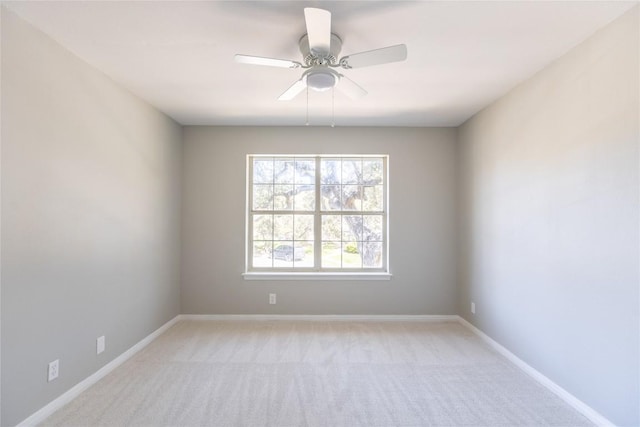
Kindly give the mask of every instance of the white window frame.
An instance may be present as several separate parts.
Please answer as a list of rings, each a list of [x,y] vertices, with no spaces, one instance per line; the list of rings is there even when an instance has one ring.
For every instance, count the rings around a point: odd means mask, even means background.
[[[251,154],[247,156],[246,175],[246,202],[245,271],[242,276],[247,280],[389,280],[391,276],[389,265],[389,155],[355,155],[338,154],[324,155],[298,154]],[[280,214],[314,214],[314,268],[253,267],[253,215],[265,214],[265,211],[253,211],[253,162],[254,158],[296,158],[315,159],[315,211],[294,211],[290,210],[282,211],[266,211],[275,215]],[[383,160],[383,210],[374,212],[362,211],[332,210],[321,210],[321,159],[334,159],[356,159],[378,158]],[[323,268],[321,264],[322,248],[322,236],[321,223],[323,215],[353,215],[364,214],[380,215],[382,219],[382,266],[378,268]]]

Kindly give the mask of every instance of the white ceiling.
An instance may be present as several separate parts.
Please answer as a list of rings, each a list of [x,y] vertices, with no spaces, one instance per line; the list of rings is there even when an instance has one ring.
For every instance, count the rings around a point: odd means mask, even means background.
[[[307,105],[305,93],[290,102],[276,101],[277,97],[302,75],[300,70],[237,64],[232,57],[239,53],[301,61],[297,40],[305,33],[303,8],[310,6],[329,10],[332,14],[332,28],[343,40],[342,55],[403,43],[408,47],[408,58],[405,62],[342,71],[370,93],[356,102],[335,91],[335,124],[341,126],[365,125],[384,126],[456,126],[541,69],[637,3],[609,1],[458,2],[344,1],[108,1],[104,2],[84,1],[2,2],[6,6],[117,82],[184,125],[304,125]],[[332,94],[309,92],[309,113],[312,126],[332,123]]]

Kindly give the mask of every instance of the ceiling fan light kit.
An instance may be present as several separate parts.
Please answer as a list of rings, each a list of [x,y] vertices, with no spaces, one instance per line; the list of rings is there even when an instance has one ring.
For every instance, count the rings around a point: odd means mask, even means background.
[[[305,72],[303,76],[306,82],[306,84],[309,88],[319,92],[323,92],[328,90],[334,87],[338,83],[339,79],[339,74],[331,69],[323,69],[313,68]]]
[[[331,32],[331,13],[326,10],[314,8],[305,8],[304,13],[307,32],[299,39],[299,46],[302,56],[302,62],[240,54],[235,55],[236,62],[245,64],[260,65],[295,69],[299,68],[306,69],[300,78],[277,99],[283,101],[291,100],[306,89],[310,89],[321,92],[336,88],[349,97],[355,99],[361,98],[367,94],[366,90],[332,68],[350,69],[403,61],[407,58],[407,52],[406,45],[402,44],[387,47],[353,54],[338,59],[342,46],[342,41],[339,36]]]

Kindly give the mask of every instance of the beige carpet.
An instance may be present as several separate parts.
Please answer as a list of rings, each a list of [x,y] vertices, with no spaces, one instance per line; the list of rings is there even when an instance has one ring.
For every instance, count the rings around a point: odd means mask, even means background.
[[[591,426],[588,420],[490,348],[464,327],[456,323],[344,321],[181,321],[142,351],[44,422],[48,426],[401,426]]]

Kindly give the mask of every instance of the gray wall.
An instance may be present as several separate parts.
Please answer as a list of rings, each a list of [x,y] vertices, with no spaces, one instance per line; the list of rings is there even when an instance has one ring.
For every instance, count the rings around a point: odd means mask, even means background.
[[[2,7],[2,171],[2,426],[19,422],[92,373],[179,313],[179,209],[180,201],[181,127],[121,88]],[[60,378],[47,384],[47,362],[60,358]],[[107,351],[96,356],[96,337],[106,335]]]
[[[461,230],[460,313],[502,345],[618,425],[640,425],[639,406],[639,221],[639,54],[638,7],[635,8],[467,122],[460,130]],[[476,315],[470,313],[470,301],[476,302]]]
[[[244,314],[452,314],[456,314],[455,263],[455,129],[369,128],[280,128],[186,127],[184,133],[182,297],[182,313],[211,314]],[[390,216],[390,265],[393,276],[390,281],[243,281],[245,237],[246,155],[261,154],[389,154]],[[269,292],[277,293],[278,305],[268,305]]]

